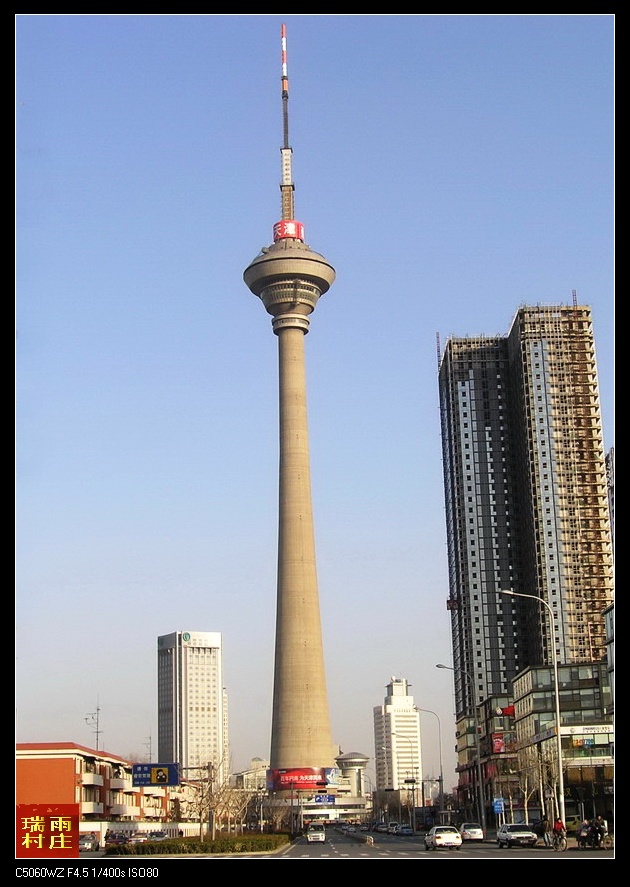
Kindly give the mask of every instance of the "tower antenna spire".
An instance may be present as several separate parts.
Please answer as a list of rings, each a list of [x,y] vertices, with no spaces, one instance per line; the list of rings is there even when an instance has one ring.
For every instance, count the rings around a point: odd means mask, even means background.
[[[304,241],[304,226],[294,219],[294,184],[292,178],[292,149],[289,143],[288,103],[289,93],[286,42],[286,25],[281,24],[281,89],[283,116],[283,144],[281,150],[281,221],[274,226],[274,241],[289,238]]]

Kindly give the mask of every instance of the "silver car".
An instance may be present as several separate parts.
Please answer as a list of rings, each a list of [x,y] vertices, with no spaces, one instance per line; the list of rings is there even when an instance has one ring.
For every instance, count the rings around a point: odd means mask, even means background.
[[[475,822],[464,822],[459,828],[463,841],[484,841],[484,833],[480,824]]]
[[[501,826],[497,832],[497,842],[500,849],[504,846],[510,848],[515,845],[520,846],[533,846],[537,843],[538,837],[527,824],[522,823],[520,824],[505,824]]]
[[[93,852],[99,850],[99,842],[97,837],[93,834],[84,833],[79,836],[79,851],[84,851]]]
[[[307,843],[318,842],[326,842],[326,837],[325,826],[318,824],[313,824],[308,827],[306,835]]]

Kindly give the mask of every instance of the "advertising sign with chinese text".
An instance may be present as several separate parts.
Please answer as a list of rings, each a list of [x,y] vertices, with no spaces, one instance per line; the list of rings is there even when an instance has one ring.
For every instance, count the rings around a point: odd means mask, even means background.
[[[79,856],[79,804],[52,804],[21,804],[16,806],[16,858],[75,858]]]

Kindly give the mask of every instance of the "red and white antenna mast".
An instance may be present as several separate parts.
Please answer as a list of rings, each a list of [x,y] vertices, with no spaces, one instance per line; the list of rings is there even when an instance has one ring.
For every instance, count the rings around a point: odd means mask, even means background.
[[[296,239],[304,242],[304,226],[298,221],[294,219],[294,185],[292,179],[292,149],[289,144],[288,111],[288,100],[289,92],[287,66],[286,37],[286,25],[281,24],[281,88],[283,111],[283,145],[281,149],[281,205],[282,219],[274,225],[274,242],[283,239]]]

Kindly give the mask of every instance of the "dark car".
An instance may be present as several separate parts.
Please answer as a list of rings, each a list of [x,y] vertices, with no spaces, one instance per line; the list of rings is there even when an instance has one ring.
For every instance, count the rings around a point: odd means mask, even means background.
[[[519,824],[505,824],[501,826],[497,832],[497,843],[500,849],[505,845],[509,848],[515,845],[520,846],[533,846],[538,842],[538,837],[534,831],[525,823]]]
[[[155,841],[162,841],[167,840],[169,836],[166,831],[159,830],[157,831],[152,831],[148,833],[148,841],[152,842]]]
[[[130,834],[123,832],[110,832],[106,837],[106,844],[115,844],[113,845],[125,844],[129,842]]]

